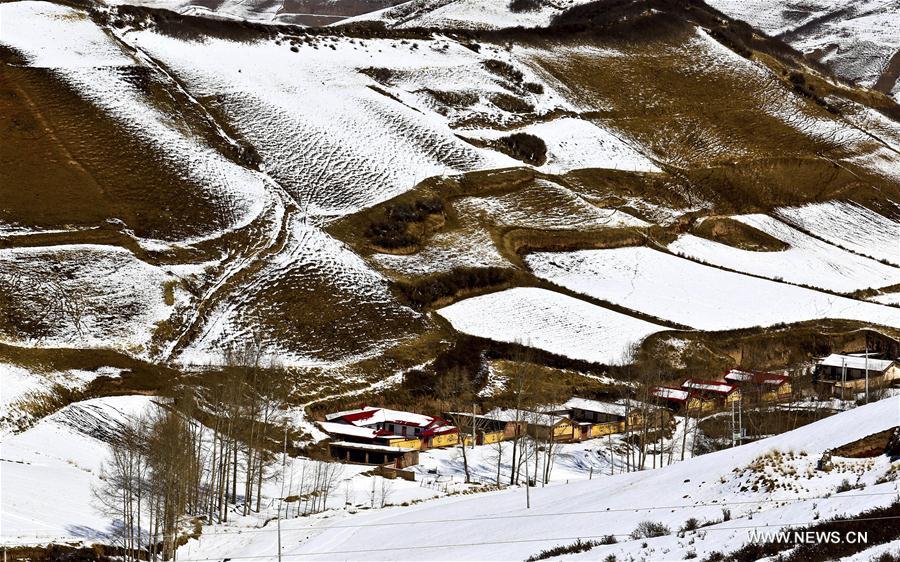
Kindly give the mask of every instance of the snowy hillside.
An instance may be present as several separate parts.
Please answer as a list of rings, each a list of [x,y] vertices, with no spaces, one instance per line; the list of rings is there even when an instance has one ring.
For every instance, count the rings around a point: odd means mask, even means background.
[[[878,85],[883,92],[897,94],[900,90],[897,76],[900,60],[896,53],[900,52],[900,5],[894,0],[867,0],[847,3],[826,0],[777,2],[766,0],[709,0],[710,5],[735,18],[746,21],[765,32],[783,39],[800,51],[828,65],[841,77],[871,87]]]
[[[899,489],[896,481],[874,484],[892,466],[886,456],[869,459],[835,459],[840,469],[827,473],[815,471],[815,464],[823,451],[900,424],[900,398],[892,398],[843,413],[779,436],[678,463],[662,469],[535,488],[531,492],[532,509],[526,509],[523,488],[445,499],[332,521],[284,521],[284,555],[339,561],[362,554],[377,560],[522,560],[546,548],[612,534],[619,544],[598,547],[580,556],[587,560],[603,559],[607,555],[649,555],[661,559],[684,559],[690,551],[701,558],[713,550],[730,552],[748,541],[747,527],[777,530],[787,523],[801,524],[842,514],[852,515],[873,507],[891,504]],[[194,558],[228,555],[274,559],[272,533],[263,531],[243,537],[218,535],[184,548]],[[674,533],[654,539],[630,540],[628,536],[640,521],[658,521],[675,530],[691,517],[716,523],[679,538]],[[777,491],[749,489],[748,484],[759,478],[755,462],[770,458],[780,484]],[[847,476],[866,486],[861,490],[833,493]],[[721,522],[723,506],[731,508],[731,521]]]

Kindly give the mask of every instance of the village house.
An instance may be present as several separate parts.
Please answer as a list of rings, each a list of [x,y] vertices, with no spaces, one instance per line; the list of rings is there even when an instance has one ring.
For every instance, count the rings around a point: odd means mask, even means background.
[[[882,388],[889,385],[895,380],[900,379],[900,369],[893,360],[879,359],[864,354],[852,355],[832,354],[816,362],[813,381],[818,385],[830,388],[833,396],[840,396],[844,391],[851,392],[858,392],[865,389],[867,376],[870,388]]]
[[[566,416],[573,421],[577,423],[580,434],[576,434],[576,439],[586,439],[600,437],[613,433],[622,433],[626,431],[640,429],[647,420],[653,426],[663,425],[671,419],[669,411],[660,407],[633,400],[619,400],[612,402],[600,401],[574,397],[565,403],[550,410],[553,414]],[[648,420],[643,419],[647,414]]]
[[[705,411],[730,407],[732,403],[741,401],[741,391],[737,386],[719,381],[688,379],[682,383],[682,388],[689,391],[701,400],[701,411]]]
[[[326,421],[320,423],[325,431],[336,438],[349,442],[423,450],[430,448],[454,446],[459,443],[459,430],[445,420],[431,416],[376,407],[364,406],[357,409],[333,413],[326,415]]]
[[[525,420],[501,420],[487,417],[483,415],[474,415],[475,428],[475,439],[477,445],[485,445],[516,438],[526,434],[526,428],[527,424]],[[472,413],[449,412],[444,415],[453,419],[464,435],[471,435],[473,417]]]
[[[658,404],[667,408],[673,412],[685,414],[694,414],[711,411],[715,408],[714,401],[703,397],[689,390],[682,388],[663,386],[652,388],[651,395]]]
[[[577,423],[567,417],[550,413],[511,409],[495,408],[483,416],[504,423],[525,421],[527,434],[537,439],[561,442],[566,442],[578,439],[580,434],[577,428]]]
[[[349,442],[371,444],[395,447],[416,448],[421,448],[421,440],[417,438],[412,438],[402,435],[398,435],[373,427],[361,427],[349,424],[329,422],[319,422],[319,426],[333,438]]]
[[[776,374],[732,369],[722,377],[724,382],[734,385],[740,388],[743,397],[765,402],[769,402],[790,399],[792,392],[792,387],[789,377]]]

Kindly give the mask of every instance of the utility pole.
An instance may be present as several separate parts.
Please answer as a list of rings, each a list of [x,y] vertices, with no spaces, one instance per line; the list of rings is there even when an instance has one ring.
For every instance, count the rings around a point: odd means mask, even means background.
[[[473,403],[472,414],[471,430],[472,436],[471,448],[474,450],[476,438],[476,405],[477,404]],[[465,445],[463,442],[463,448]]]
[[[842,358],[842,377],[841,398],[842,402],[844,399],[844,394],[846,383],[846,359]]]
[[[528,457],[526,454],[525,459],[525,463],[526,485],[526,509],[530,509],[530,485],[528,463]],[[537,453],[535,450],[535,457]]]
[[[865,356],[865,403],[868,404],[869,402],[869,379],[868,360],[869,356],[868,345],[866,345]]]
[[[277,543],[278,561],[281,562],[282,558],[281,531],[281,516],[284,500],[284,478],[286,467],[286,449],[288,429],[287,423],[285,423],[283,445],[282,471],[281,476],[281,491],[279,501],[279,507],[277,517]]]

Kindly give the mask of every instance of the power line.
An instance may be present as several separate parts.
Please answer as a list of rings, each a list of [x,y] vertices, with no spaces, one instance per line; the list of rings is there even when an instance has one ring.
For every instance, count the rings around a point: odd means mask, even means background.
[[[554,541],[569,541],[602,538],[610,536],[619,537],[630,537],[630,534],[607,534],[598,535],[585,535],[569,537],[558,537],[500,540],[481,542],[431,545],[412,545],[393,547],[372,548],[348,550],[325,551],[302,553],[285,554],[281,557],[288,559],[299,557],[320,556],[338,554],[363,554],[375,552],[385,552],[403,550],[423,550],[480,546],[491,546],[501,544],[512,544]],[[836,523],[893,520],[900,519],[900,516],[885,516],[883,517],[855,518],[838,520],[822,521],[823,520],[791,523],[780,523],[776,525],[751,525],[732,527],[709,528],[699,529],[694,532],[729,531],[761,528],[792,527],[823,523]],[[205,562],[222,560],[226,558],[230,560],[248,560],[268,558],[275,558],[277,555],[253,555],[251,556],[230,556],[211,558],[180,559],[181,562]]]
[[[399,525],[413,525],[447,523],[466,523],[484,521],[586,515],[595,515],[607,513],[638,513],[643,511],[687,509],[706,507],[717,507],[724,508],[736,505],[747,505],[771,503],[786,503],[813,500],[846,499],[883,496],[900,495],[900,491],[895,490],[890,492],[874,492],[857,494],[806,496],[778,499],[766,499],[722,502],[716,502],[623,508],[542,513],[528,513],[509,515],[493,515],[478,517],[443,519],[432,519],[409,521],[374,523],[341,524],[328,526],[312,525],[290,527],[290,531],[379,527],[395,527]],[[273,528],[256,528],[238,529],[233,528],[204,531],[201,536],[229,535],[271,532],[278,532]],[[34,538],[58,536],[56,535],[26,535]]]

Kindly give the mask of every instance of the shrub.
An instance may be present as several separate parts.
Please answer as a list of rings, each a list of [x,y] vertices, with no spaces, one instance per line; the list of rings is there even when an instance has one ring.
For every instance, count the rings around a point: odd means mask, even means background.
[[[496,93],[491,98],[491,102],[500,109],[512,113],[529,113],[534,111],[534,106],[527,102],[513,95],[506,93]]]
[[[596,542],[601,545],[607,545],[616,544],[617,540],[615,536],[610,534],[603,537]]]
[[[426,306],[440,299],[453,296],[460,291],[495,286],[510,281],[513,275],[511,270],[503,268],[493,267],[482,268],[464,267],[455,269],[445,274],[441,274],[420,279],[410,283],[401,283],[399,286],[404,295],[414,304],[420,306]]]
[[[583,541],[579,538],[576,542],[569,545],[563,545],[544,550],[526,559],[526,562],[534,562],[559,556],[564,554],[585,552],[600,544],[595,541]]]
[[[693,531],[699,528],[700,525],[698,519],[692,517],[687,519],[680,529],[681,533]]]
[[[542,165],[546,160],[546,154],[547,150],[546,145],[542,139],[534,135],[526,133],[516,133],[497,140],[497,148],[512,157],[530,164],[537,165]]]
[[[523,73],[510,64],[506,62],[495,59],[490,59],[483,62],[483,65],[491,72],[506,79],[515,84],[519,84],[523,81],[524,77]]]
[[[509,7],[510,11],[516,13],[536,11],[540,9],[543,5],[542,0],[510,0]]]
[[[427,92],[438,102],[445,106],[458,107],[468,107],[476,103],[479,98],[477,94],[469,92],[432,90],[428,88]]]
[[[637,540],[645,538],[651,538],[658,537],[670,534],[671,532],[669,528],[660,522],[645,521],[640,523],[631,534],[632,540]]]
[[[862,489],[866,486],[862,484],[851,484],[845,477],[835,490],[835,493],[839,493],[846,492],[856,489]]]
[[[372,78],[382,84],[389,84],[395,76],[394,71],[390,69],[381,67],[368,67],[360,70],[360,72]]]

